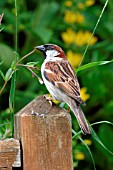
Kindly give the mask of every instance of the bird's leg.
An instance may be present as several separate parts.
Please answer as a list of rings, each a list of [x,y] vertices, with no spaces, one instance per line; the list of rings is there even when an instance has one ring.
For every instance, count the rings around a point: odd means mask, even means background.
[[[70,107],[68,107],[67,112],[70,113],[70,109],[71,111]]]
[[[47,99],[52,107],[53,102],[52,104],[52,101],[55,99],[51,97],[50,98],[49,94],[45,94],[44,96],[46,99],[46,101]]]
[[[45,94],[44,96],[47,100],[51,101],[55,99],[48,94]]]

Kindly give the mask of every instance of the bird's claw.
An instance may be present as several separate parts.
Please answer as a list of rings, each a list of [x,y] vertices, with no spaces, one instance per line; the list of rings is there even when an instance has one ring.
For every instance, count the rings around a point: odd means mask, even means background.
[[[36,112],[35,113],[32,109],[31,115],[38,116],[44,118],[44,114],[40,114]]]
[[[47,99],[52,107],[53,102],[52,104],[52,102],[54,99],[47,94],[44,95],[44,96],[46,99],[46,101]]]

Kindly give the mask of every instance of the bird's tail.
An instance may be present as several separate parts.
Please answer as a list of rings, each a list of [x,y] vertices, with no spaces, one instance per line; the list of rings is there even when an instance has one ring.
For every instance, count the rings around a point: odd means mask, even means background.
[[[84,134],[91,134],[91,131],[85,117],[83,112],[81,108],[80,107],[79,105],[78,107],[75,111],[77,110],[78,108],[78,112],[76,116],[76,112],[74,112],[74,113],[76,117],[78,122],[81,129]]]
[[[71,100],[71,102],[70,107],[72,111],[73,111],[75,116],[76,116],[78,122],[81,129],[84,134],[91,134],[91,131],[85,117],[83,112],[79,105],[78,106],[74,100]]]

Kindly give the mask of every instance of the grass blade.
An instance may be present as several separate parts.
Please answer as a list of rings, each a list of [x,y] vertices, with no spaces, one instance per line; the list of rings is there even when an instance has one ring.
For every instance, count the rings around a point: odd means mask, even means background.
[[[78,137],[78,133],[80,134],[81,130],[80,132],[77,133],[72,129],[72,134],[73,132],[74,136],[76,135],[83,144],[84,144],[88,151],[91,157],[93,163],[94,169],[95,170],[96,170],[95,162],[92,154],[89,147],[83,140],[79,135]]]
[[[108,121],[98,121],[100,122],[96,122],[92,124],[91,125],[91,126],[99,124],[103,124],[104,123],[108,124],[113,125],[113,123]]]
[[[98,142],[101,147],[106,151],[112,155],[113,155],[113,154],[101,141],[91,126],[92,135],[93,139]]]
[[[106,1],[102,10],[96,24],[94,28],[93,32],[87,45],[84,53],[81,61],[79,65],[80,66],[81,65],[83,61],[87,51],[89,47],[91,41],[95,32],[98,25],[102,16],[107,5],[109,0],[106,0]]]
[[[72,139],[77,138],[81,133],[82,135],[82,131],[79,131],[77,134],[72,128],[72,132],[74,135],[72,138]]]

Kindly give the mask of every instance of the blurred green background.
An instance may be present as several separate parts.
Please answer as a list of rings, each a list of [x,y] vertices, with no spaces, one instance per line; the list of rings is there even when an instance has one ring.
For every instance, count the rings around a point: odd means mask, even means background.
[[[18,13],[17,20],[18,44],[17,52],[20,58],[34,49],[35,46],[46,43],[53,43],[62,47],[74,69],[76,69],[79,65],[87,45],[100,14],[105,3],[105,0],[61,0],[63,1],[55,0],[46,1],[38,0],[22,0],[17,2],[17,9]],[[81,71],[77,73],[81,88],[81,97],[85,100],[87,105],[83,109],[87,118],[91,124],[92,123],[105,120],[113,122],[113,64],[111,63],[106,65],[93,67]],[[106,60],[112,60],[113,52],[113,1],[109,0],[109,2],[93,37],[82,64],[86,64],[92,62]],[[0,65],[0,69],[5,75],[15,58],[15,41],[16,37],[15,28],[15,4],[14,0],[0,0],[0,15],[4,13],[0,28],[0,62],[4,62]],[[30,71],[23,67],[18,67],[16,74],[15,109],[15,113],[25,106],[28,103],[38,96],[43,94],[48,93],[44,85],[41,85],[36,77],[33,77]],[[12,117],[9,107],[9,96],[11,84],[11,80],[10,78],[0,97],[0,139],[11,137],[12,131],[11,123]],[[101,149],[97,142],[93,141],[91,136],[81,136],[84,141],[90,148],[94,158],[97,170],[113,170],[113,156]],[[92,170],[93,166],[90,156],[85,146],[77,139],[72,140],[73,150],[73,165],[75,169]],[[100,124],[93,126],[94,129],[105,146],[113,152],[113,126],[106,124]],[[43,61],[43,56],[39,53],[35,53],[23,60],[23,64],[30,62],[38,62],[37,67],[40,68]],[[73,123],[73,127],[76,131],[80,130],[72,113]],[[1,74],[0,77],[0,90],[5,82],[4,81]],[[39,70],[36,74],[41,77]]]

